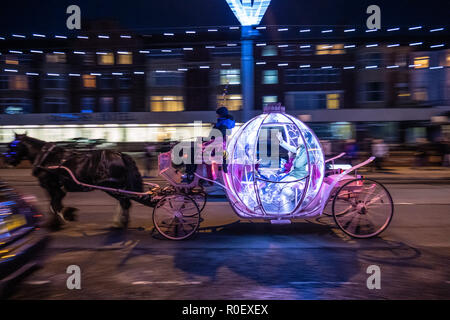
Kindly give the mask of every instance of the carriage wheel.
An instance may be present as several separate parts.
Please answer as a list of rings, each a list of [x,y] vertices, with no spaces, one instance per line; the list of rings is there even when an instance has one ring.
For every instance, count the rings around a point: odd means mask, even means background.
[[[381,184],[373,180],[362,178],[347,181],[337,192],[333,200],[332,206],[334,219],[339,228],[347,234],[356,238],[369,238],[378,235],[387,228],[392,219],[394,210],[393,200],[387,189]]]
[[[177,194],[164,196],[156,205],[153,212],[153,222],[155,227],[161,235],[170,240],[183,240],[189,238],[198,230],[200,222],[200,211],[195,201],[187,195]]]

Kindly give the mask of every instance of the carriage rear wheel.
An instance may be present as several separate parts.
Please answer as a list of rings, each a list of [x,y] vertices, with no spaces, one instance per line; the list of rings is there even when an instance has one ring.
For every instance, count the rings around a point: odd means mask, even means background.
[[[357,238],[370,238],[378,235],[387,228],[392,219],[394,210],[393,200],[387,189],[380,183],[373,180],[362,178],[357,178],[349,181],[342,185],[335,195],[333,201],[332,208],[334,220],[340,229],[350,236]]]
[[[155,227],[161,235],[170,240],[183,240],[189,238],[198,230],[200,223],[200,211],[198,206],[194,200],[187,195],[179,194],[174,194],[170,195],[167,195],[160,199],[154,208],[153,213],[153,222]]]

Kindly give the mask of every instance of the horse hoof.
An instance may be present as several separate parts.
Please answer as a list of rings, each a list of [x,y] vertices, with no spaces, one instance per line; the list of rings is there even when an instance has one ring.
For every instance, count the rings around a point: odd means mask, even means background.
[[[65,220],[70,221],[76,221],[77,219],[77,215],[74,213],[79,210],[77,208],[69,207],[65,207],[62,212],[62,216],[63,216]]]

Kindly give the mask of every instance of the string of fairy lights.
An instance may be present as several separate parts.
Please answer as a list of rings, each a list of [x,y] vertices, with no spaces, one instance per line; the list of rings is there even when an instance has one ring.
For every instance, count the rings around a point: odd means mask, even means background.
[[[217,50],[236,50],[240,48],[240,42],[223,42],[214,45],[205,44],[168,48],[129,50],[118,50],[112,51],[107,49],[88,51],[82,49],[76,50],[70,50],[66,48],[58,48],[50,50],[36,47],[32,49],[13,49],[0,51],[0,55],[31,55],[42,54],[65,55],[94,55],[98,56],[112,54],[122,55],[141,54],[149,57],[156,56],[169,56],[180,55],[200,49]],[[38,76],[59,77],[63,76],[74,77],[79,77],[86,73],[92,76],[100,76],[144,75],[149,72],[163,73],[174,72],[185,72],[193,69],[232,68],[235,64],[237,68],[240,62],[218,64],[205,62],[187,63],[183,62],[170,65],[166,63],[162,65],[164,69],[148,71],[142,67],[143,70],[138,70],[140,66],[132,63],[134,70],[130,71],[130,66],[118,66],[117,72],[93,70],[89,72],[43,72],[37,69],[29,68],[25,70],[8,65],[1,70],[6,73],[23,74],[29,76]],[[267,66],[283,68],[360,70],[391,69],[407,68],[417,70],[429,69],[434,70],[448,68],[448,65],[423,65],[419,63],[402,65],[398,64],[374,64],[366,65],[346,64],[340,61],[338,65],[320,63],[311,63],[276,60],[272,57],[268,59],[256,59],[255,66]],[[420,25],[405,27],[392,27],[381,29],[364,30],[355,27],[341,26],[332,27],[328,26],[316,26],[312,27],[298,26],[259,26],[254,29],[261,30],[273,30],[280,32],[294,31],[303,34],[318,32],[325,37],[324,41],[331,41],[326,35],[340,32],[344,34],[348,34],[360,32],[369,33],[381,32],[392,33],[403,31],[421,31],[438,35],[445,31],[446,27],[426,27]],[[344,42],[342,48],[346,50],[366,48],[384,48],[411,47],[420,51],[432,51],[448,48],[448,44],[444,41],[428,40],[409,42],[371,42],[367,38],[367,44],[361,44]],[[92,39],[113,39],[117,37],[121,39],[130,39],[148,36],[144,35],[115,34],[79,35],[71,37],[60,35],[48,35],[40,33],[29,35],[14,33],[9,36],[0,36],[0,40],[8,40],[40,39],[47,38],[64,40],[73,39],[87,40]],[[304,39],[300,39],[301,43],[285,43],[281,40],[268,42],[256,41],[255,47],[275,46],[281,50],[288,50],[313,51],[317,49],[318,44],[307,43]],[[165,37],[173,37],[178,34],[197,35],[203,32],[210,33],[225,29],[230,30],[240,30],[239,26],[195,28],[173,32],[157,33]],[[321,50],[333,49],[333,44],[319,46]]]

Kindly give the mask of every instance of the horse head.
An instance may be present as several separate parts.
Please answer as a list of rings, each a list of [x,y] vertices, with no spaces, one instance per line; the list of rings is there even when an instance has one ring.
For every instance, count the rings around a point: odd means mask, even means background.
[[[28,137],[26,133],[24,134],[19,134],[15,133],[15,138],[8,146],[8,152],[4,154],[5,162],[11,165],[16,166],[23,160],[29,158],[30,152],[29,147],[26,141]]]

